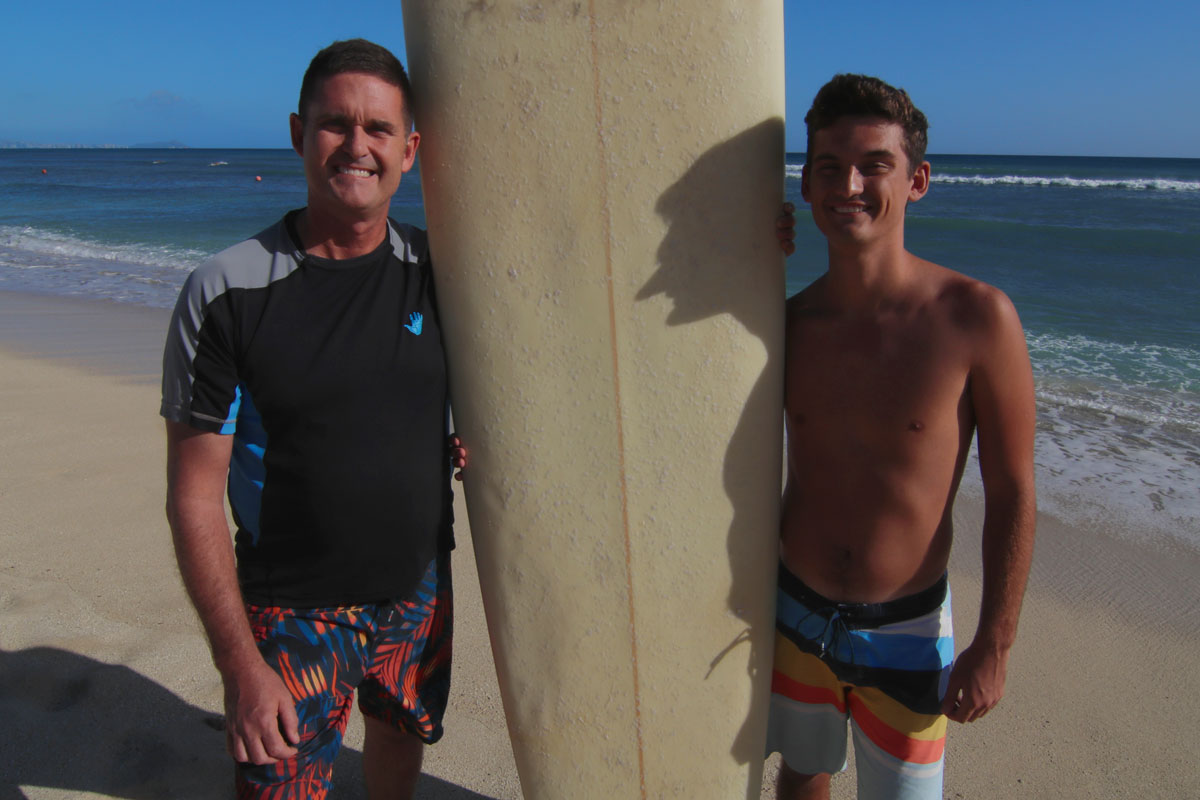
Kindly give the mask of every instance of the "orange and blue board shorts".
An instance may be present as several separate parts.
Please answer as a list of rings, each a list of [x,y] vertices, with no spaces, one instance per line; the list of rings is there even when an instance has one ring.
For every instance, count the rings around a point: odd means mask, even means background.
[[[261,655],[283,680],[295,700],[300,726],[300,743],[295,757],[269,765],[236,764],[236,786],[238,799],[296,800],[325,797],[331,786],[333,764],[342,742],[356,690],[360,712],[431,744],[440,739],[450,683],[452,624],[452,591],[448,553],[431,562],[413,594],[406,600],[368,605],[320,609],[296,609],[248,605],[249,620]]]
[[[840,772],[847,764],[847,720],[852,727],[859,798],[941,799],[946,718],[940,711],[954,656],[949,586],[945,577],[921,593],[878,604],[848,604],[831,601],[814,592],[781,565],[777,598],[776,647],[768,731],[768,752],[780,752],[788,767],[803,775]]]

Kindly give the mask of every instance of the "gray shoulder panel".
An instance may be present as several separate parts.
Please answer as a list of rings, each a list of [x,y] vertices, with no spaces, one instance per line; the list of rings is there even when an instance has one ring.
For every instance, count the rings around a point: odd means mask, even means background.
[[[186,423],[190,421],[191,388],[194,378],[193,364],[200,330],[212,302],[230,290],[261,288],[286,277],[297,269],[296,248],[287,233],[285,224],[281,220],[253,237],[224,250],[194,270],[185,281],[171,318],[163,359],[162,400],[160,414],[169,420]]]
[[[397,222],[389,218],[390,237],[395,257],[405,263],[418,263],[427,255],[427,236],[425,231],[412,225]]]

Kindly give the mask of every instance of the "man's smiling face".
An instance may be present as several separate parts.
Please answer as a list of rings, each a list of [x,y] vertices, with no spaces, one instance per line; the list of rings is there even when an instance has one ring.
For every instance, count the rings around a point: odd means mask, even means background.
[[[408,131],[402,92],[399,88],[373,75],[349,72],[331,76],[320,83],[309,102],[303,119],[293,113],[291,120],[292,145],[304,162],[310,211],[347,221],[375,219],[386,216],[390,200],[399,185],[402,175],[413,166],[420,135]]]
[[[899,125],[875,118],[843,117],[829,127],[815,131],[812,137],[812,153],[803,173],[802,194],[811,205],[814,222],[831,242],[845,240],[863,243],[899,233],[902,239],[906,204],[920,199],[928,188],[929,166],[925,161],[913,168],[909,165],[903,146],[903,130]]]

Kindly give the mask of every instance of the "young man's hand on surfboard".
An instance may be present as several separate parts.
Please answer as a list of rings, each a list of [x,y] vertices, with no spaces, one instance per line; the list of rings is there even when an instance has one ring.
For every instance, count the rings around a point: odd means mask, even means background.
[[[789,256],[795,252],[795,228],[794,205],[789,202],[784,202],[781,215],[776,219],[777,236],[781,249],[785,256]]]
[[[463,470],[467,467],[468,461],[467,454],[467,450],[462,444],[460,439],[455,433],[451,433],[448,438],[448,446],[451,462],[453,466],[457,471],[454,476],[455,480],[463,481]]]

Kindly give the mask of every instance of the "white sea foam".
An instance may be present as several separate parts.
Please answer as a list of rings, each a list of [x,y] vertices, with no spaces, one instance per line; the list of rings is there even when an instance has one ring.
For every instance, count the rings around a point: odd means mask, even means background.
[[[1096,341],[1085,336],[1027,335],[1035,371],[1038,420],[1035,449],[1039,507],[1071,523],[1084,526],[1098,524],[1133,535],[1172,538],[1200,548],[1200,353],[1184,348]],[[963,491],[977,496],[982,489],[974,451],[963,481]]]
[[[1020,186],[1092,189],[1123,189],[1137,191],[1182,192],[1200,192],[1200,181],[1162,178],[1078,178],[1065,175],[1050,176],[1030,175],[960,175],[939,173],[935,168],[930,180],[935,183],[987,186]],[[787,164],[785,170],[786,178],[798,180],[802,177],[802,164]]]
[[[50,266],[61,266],[74,260],[87,261],[107,261],[189,271],[209,255],[202,251],[165,245],[155,246],[146,243],[116,244],[98,242],[28,226],[0,226],[0,246],[7,250],[5,265],[11,268],[28,269]]]
[[[1102,523],[1132,535],[1169,536],[1194,547],[1200,547],[1200,446],[1150,432],[1138,435],[1098,416],[1087,419],[1069,410],[1055,408],[1053,402],[1039,402],[1039,425],[1034,447],[1039,507],[1067,521],[1082,525]],[[982,490],[975,452],[963,479],[963,492],[978,496]]]
[[[1065,176],[1004,175],[1000,176],[978,175],[940,175],[935,172],[931,178],[934,183],[979,185],[985,186],[998,185],[1005,185],[1094,189],[1123,189],[1141,191],[1184,192],[1200,192],[1200,181],[1194,181],[1157,178],[1077,178]]]
[[[1102,341],[1079,335],[1064,336],[1029,332],[1026,339],[1036,372],[1045,375],[1070,375],[1099,383],[1107,383],[1138,391],[1157,390],[1162,392],[1200,394],[1200,352],[1193,348],[1173,347],[1164,345]]]
[[[0,226],[0,288],[102,298],[156,307],[172,307],[186,273],[209,255],[199,251],[167,246],[158,247],[142,243],[129,245],[100,243],[28,227]]]

